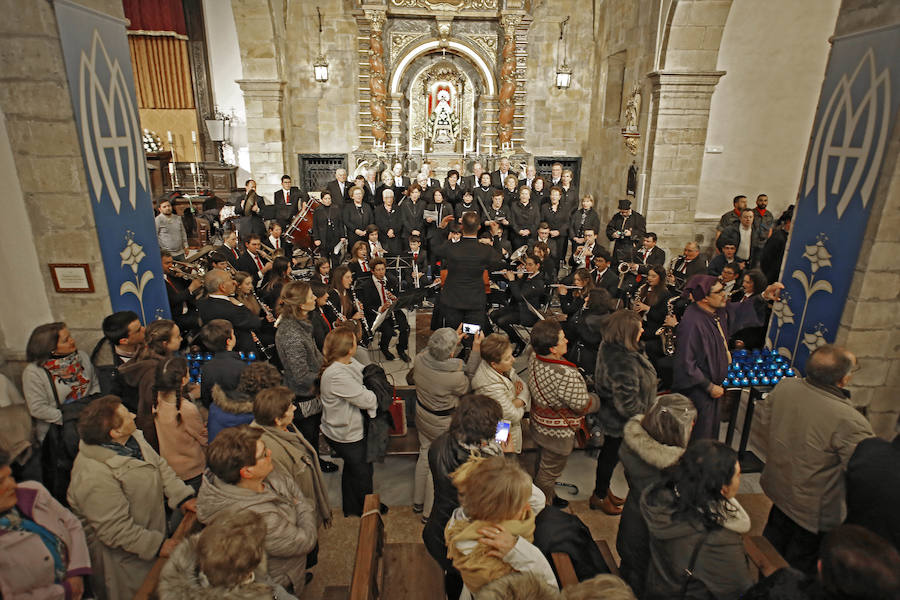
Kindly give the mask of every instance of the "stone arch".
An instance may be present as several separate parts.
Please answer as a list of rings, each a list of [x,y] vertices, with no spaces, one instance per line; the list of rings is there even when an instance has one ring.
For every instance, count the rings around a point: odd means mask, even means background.
[[[661,71],[711,72],[716,70],[719,46],[733,0],[672,0],[662,21],[664,29],[661,41],[658,65]]]
[[[442,50],[440,39],[431,38],[421,41],[402,54],[392,67],[389,89],[389,93],[393,96],[401,94],[400,84],[407,69],[418,57]],[[481,76],[487,95],[494,96],[497,92],[497,84],[491,67],[486,59],[474,48],[462,40],[457,39],[447,42],[446,50],[451,53],[459,55],[471,62]]]

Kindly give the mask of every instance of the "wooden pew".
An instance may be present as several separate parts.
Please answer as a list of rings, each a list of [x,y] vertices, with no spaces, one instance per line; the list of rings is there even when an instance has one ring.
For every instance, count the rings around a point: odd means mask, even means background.
[[[756,536],[744,535],[743,540],[746,554],[751,561],[756,567],[762,577],[767,577],[776,571],[789,566],[787,562],[764,536]]]
[[[556,552],[551,554],[554,568],[560,581],[561,587],[577,584],[578,580],[569,554]],[[598,548],[610,573],[619,577],[620,571],[610,548],[605,539],[594,540]]]
[[[160,557],[156,560],[151,570],[146,577],[141,586],[135,595],[133,600],[150,600],[158,598],[157,589],[161,572],[168,558]],[[202,526],[197,518],[196,513],[189,511],[185,513],[181,522],[171,538],[179,542],[199,530]]]
[[[365,496],[363,514],[360,520],[360,528],[353,572],[349,593],[349,600],[375,600],[381,597],[382,588],[384,544],[385,540],[384,525],[379,511],[380,501],[378,494],[370,494]]]

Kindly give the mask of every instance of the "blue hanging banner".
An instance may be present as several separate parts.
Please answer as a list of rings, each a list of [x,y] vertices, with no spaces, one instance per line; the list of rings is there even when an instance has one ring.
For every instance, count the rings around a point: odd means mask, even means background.
[[[781,301],[775,303],[767,343],[802,371],[809,354],[818,347],[835,340],[866,230],[885,152],[900,104],[900,25],[834,39],[813,127],[781,278],[785,287]]]
[[[169,316],[169,308],[160,261],[153,214],[149,180],[138,115],[133,74],[124,21],[65,0],[55,0],[54,4],[77,131],[80,141],[86,176],[113,311],[134,310],[144,323]]]

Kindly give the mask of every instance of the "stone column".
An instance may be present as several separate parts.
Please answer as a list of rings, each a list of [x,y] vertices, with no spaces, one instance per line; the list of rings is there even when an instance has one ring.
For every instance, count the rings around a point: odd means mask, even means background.
[[[501,52],[502,65],[500,73],[499,112],[498,118],[499,142],[501,147],[512,145],[513,123],[515,111],[516,73],[516,28],[521,21],[521,17],[517,15],[506,15],[501,18],[501,22],[504,32],[504,45]]]
[[[498,115],[500,108],[497,96],[483,95],[479,99],[479,106],[477,118],[481,125],[478,137],[475,139],[480,139],[481,151],[481,156],[487,156],[491,147],[493,156],[499,155],[498,132]],[[489,161],[492,166],[493,162]]]
[[[388,122],[389,128],[389,146],[387,149],[389,154],[393,156],[396,141],[401,156],[404,152],[404,144],[402,140],[402,125],[401,120],[403,95],[395,95],[389,97],[390,104],[389,107],[389,118]]]
[[[280,177],[290,170],[286,170],[285,146],[283,136],[283,110],[285,82],[277,80],[237,80],[243,93],[247,122],[247,136],[252,177],[256,180],[258,192],[272,202],[274,192],[280,188]]]
[[[372,123],[372,133],[375,144],[385,144],[387,140],[387,118],[386,101],[387,95],[386,72],[384,64],[384,49],[382,37],[386,16],[385,11],[375,10],[366,10],[366,16],[371,21],[369,60],[370,88],[370,107]]]
[[[647,169],[649,177],[647,192],[648,200],[644,208],[649,230],[655,231],[668,244],[667,251],[672,256],[679,255],[685,241],[698,241],[701,247],[711,242],[698,235],[695,216],[707,131],[711,96],[719,79],[725,73],[720,71],[685,73],[660,71],[649,74],[653,86],[651,103],[655,108],[651,115],[647,141],[650,158]]]

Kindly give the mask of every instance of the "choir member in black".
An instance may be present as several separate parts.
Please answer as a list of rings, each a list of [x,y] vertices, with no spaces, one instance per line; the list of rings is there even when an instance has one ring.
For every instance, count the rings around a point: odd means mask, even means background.
[[[552,257],[550,249],[547,243],[542,241],[538,241],[533,246],[532,252],[540,262],[541,271],[544,275],[545,279],[548,284],[553,284],[557,283],[558,277],[558,272],[559,262]]]
[[[337,323],[338,318],[334,311],[329,305],[329,288],[322,284],[314,281],[310,283],[310,288],[316,299],[316,307],[308,316],[312,325],[312,332],[316,345],[321,353],[324,343],[324,339]]]
[[[362,318],[362,313],[354,302],[352,289],[353,283],[353,274],[347,265],[340,265],[334,269],[331,280],[329,296],[331,304],[342,313],[346,318],[358,320]]]
[[[777,280],[779,275],[788,236],[791,228],[793,212],[793,204],[779,217],[772,234],[766,242],[761,252],[760,263],[760,268],[768,280],[773,282]]]
[[[664,355],[660,338],[656,333],[663,324],[667,316],[668,304],[671,294],[666,285],[666,269],[659,265],[651,265],[648,269],[646,276],[646,282],[639,287],[631,308],[642,316],[644,323],[641,339],[645,344],[645,349],[648,357],[655,367],[658,377],[664,379],[661,370],[661,361]]]
[[[423,171],[421,171],[417,174],[415,183],[418,185],[422,192],[422,200],[426,205],[432,202],[433,194],[435,190],[440,188],[434,185],[429,185],[429,181],[432,182],[438,181],[429,178],[425,171],[423,165]]]
[[[713,257],[707,269],[707,274],[715,276],[719,276],[722,270],[725,265],[735,265],[741,272],[744,268],[746,263],[744,259],[737,256],[737,247],[730,238],[721,238],[717,243],[720,244],[720,253]]]
[[[516,186],[518,188],[518,176],[516,172],[511,170],[509,158],[505,157],[501,157],[498,162],[498,169],[491,174],[491,184],[496,188],[501,189],[506,186],[506,183],[509,176],[514,177]]]
[[[672,270],[667,277],[667,284],[679,291],[683,288],[685,283],[692,277],[699,274],[706,274],[708,265],[706,259],[700,255],[699,245],[695,242],[687,242],[683,250],[684,254],[677,258],[673,266]]]
[[[569,265],[572,270],[579,268],[592,268],[592,257],[597,256],[601,251],[606,252],[597,240],[596,231],[589,227],[584,229],[581,238],[584,243],[574,246],[575,241],[573,238],[573,251],[569,259]]]
[[[486,208],[491,206],[492,198],[495,191],[501,191],[501,198],[503,198],[502,190],[497,190],[491,186],[491,177],[489,173],[482,173],[479,185],[473,191],[473,195],[476,203],[483,203]]]
[[[257,234],[252,234],[244,240],[245,251],[237,261],[236,269],[250,273],[254,281],[254,285],[258,284],[261,279],[272,267],[271,261],[267,260],[260,252],[261,244],[261,239]]]
[[[404,195],[411,184],[410,177],[403,175],[403,166],[399,163],[395,163],[392,170],[392,188],[395,194],[395,198],[399,198]]]
[[[434,177],[430,163],[426,162],[422,164],[422,169],[416,181],[419,182],[420,187],[423,187],[423,190],[427,190],[432,191],[436,189],[442,189],[443,184],[439,179]],[[428,195],[423,192],[423,196],[428,202],[432,201],[429,195]],[[425,177],[424,186],[420,178],[423,173]]]
[[[234,297],[237,285],[234,279],[224,271],[215,269],[205,274],[204,285],[208,294],[206,298],[198,302],[199,313],[202,322],[207,323],[214,319],[225,319],[231,322],[237,339],[235,350],[246,352],[260,352],[252,337],[252,333],[259,334],[262,323],[261,319],[255,315]]]
[[[386,188],[383,194],[383,203],[374,210],[374,221],[380,233],[379,238],[386,252],[390,254],[398,254],[402,252],[404,235],[403,231],[404,227],[400,210],[394,206],[394,197],[393,190]]]
[[[450,204],[444,202],[443,193],[440,189],[433,190],[433,201],[427,205],[426,211],[430,211],[436,213],[435,217],[429,216],[425,217],[426,240],[427,248],[430,254],[434,254],[434,247],[443,241],[447,234],[448,216],[454,219],[453,208]]]
[[[518,356],[524,350],[526,343],[516,332],[512,325],[517,324],[530,328],[539,319],[528,306],[528,304],[539,310],[546,295],[546,282],[540,271],[540,263],[534,255],[526,255],[524,273],[506,270],[504,276],[509,283],[509,290],[512,301],[507,305],[491,312],[491,319],[509,336],[510,340],[515,344],[514,355]]]
[[[503,228],[499,221],[493,220],[488,222],[489,230],[483,232],[491,241],[492,247],[502,255],[503,259],[508,259],[512,252],[512,247],[510,242],[505,236]]]
[[[479,204],[475,202],[473,194],[470,190],[465,190],[462,195],[460,202],[455,205],[454,214],[458,223],[461,223],[462,215],[466,212],[476,212],[481,219],[482,215],[482,211]]]
[[[509,208],[503,205],[504,197],[502,190],[493,190],[493,196],[487,206],[487,212],[482,218],[483,222],[489,226],[492,223],[497,223],[500,228],[501,236],[506,240],[511,239],[511,233],[512,223]]]
[[[381,172],[380,181],[376,190],[376,197],[381,203],[383,200],[383,194],[386,189],[390,189],[393,193],[393,176],[390,170],[386,169]],[[396,201],[396,194],[395,199]]]
[[[536,177],[536,169],[534,165],[530,163],[521,175],[518,181],[518,186],[531,188],[533,191],[533,184]],[[536,204],[541,205],[533,196],[532,197]]]
[[[631,208],[631,200],[623,199],[618,202],[618,211],[610,220],[606,228],[606,235],[609,240],[614,242],[613,257],[615,263],[626,262],[633,263],[637,244],[642,244],[646,230],[646,223],[644,217],[639,213]]]
[[[443,191],[445,201],[455,208],[462,202],[464,189],[463,188],[459,181],[460,176],[458,171],[454,169],[447,172],[447,177],[444,182]]]
[[[185,332],[195,330],[199,327],[199,320],[196,302],[198,295],[202,292],[203,282],[201,278],[186,280],[175,266],[174,260],[168,251],[161,251],[161,263],[166,285],[167,296],[173,321]]]
[[[591,373],[596,365],[596,356],[608,316],[614,311],[614,303],[608,291],[602,288],[594,287],[588,292],[584,305],[566,320],[565,334],[569,342],[569,347],[566,357],[584,372]]]
[[[356,186],[351,189],[350,194],[351,202],[345,205],[342,215],[342,218],[345,229],[345,236],[350,242],[363,241],[365,238],[365,230],[367,226],[374,223],[374,217],[371,208],[363,202],[364,196],[364,190],[360,187]]]
[[[571,215],[561,203],[561,193],[555,192],[550,195],[549,202],[541,207],[541,221],[545,222],[549,227],[551,240],[552,238],[551,249],[552,254],[558,261],[563,259],[567,247]],[[534,206],[541,206],[536,201]]]
[[[429,263],[426,251],[422,248],[421,239],[417,236],[410,236],[408,239],[408,249],[411,265],[415,267],[403,273],[404,291],[416,287],[423,287],[429,283],[427,279]]]
[[[326,186],[332,197],[333,201],[336,205],[341,207],[349,202],[349,192],[352,185],[347,182],[347,171],[343,168],[339,168],[335,170],[335,179],[330,181]]]
[[[259,294],[262,300],[270,307],[277,305],[283,285],[292,280],[291,274],[292,268],[291,263],[291,259],[283,256],[276,256],[272,263],[272,267],[265,275],[259,286]]]
[[[600,231],[600,223],[599,216],[594,209],[594,200],[592,194],[584,194],[581,200],[581,208],[574,213],[571,218],[568,232],[572,240],[572,246],[573,252],[576,246],[585,244],[585,231],[589,229],[596,233]],[[553,187],[550,192],[552,202]]]
[[[245,193],[235,204],[236,223],[241,240],[244,241],[252,234],[256,234],[263,238],[266,234],[266,227],[263,219],[262,212],[265,205],[263,198],[256,193],[256,182],[249,178],[245,183]]]
[[[361,278],[371,276],[371,269],[369,263],[368,243],[365,241],[358,241],[352,246],[348,266],[353,276],[354,283]]]
[[[373,276],[370,281],[361,286],[359,294],[364,308],[367,321],[371,328],[378,314],[387,311],[396,300],[396,296],[399,292],[399,284],[395,276],[386,272],[386,265],[384,259],[376,258],[371,261]],[[401,310],[394,310],[382,323],[379,329],[380,335],[379,347],[386,360],[394,360],[394,356],[389,349],[390,342],[394,335],[398,336],[396,348],[399,356],[405,362],[411,362],[407,353],[409,333],[410,329],[405,313]]]
[[[540,208],[530,201],[531,192],[530,188],[521,188],[518,193],[519,199],[510,207],[513,234],[512,241],[514,248],[518,248],[523,245],[527,245],[531,239],[535,236],[540,222]]]
[[[362,186],[364,190],[364,200],[370,207],[373,211],[382,204],[382,199],[379,193],[379,188],[381,184],[376,180],[376,170],[371,168],[366,170],[365,178],[362,182]]]
[[[515,204],[520,199],[518,183],[518,180],[513,174],[506,177],[502,190],[504,193],[504,205],[509,207]],[[529,195],[530,193],[530,188],[526,188],[529,189]]]
[[[559,186],[562,182],[562,176],[563,168],[562,163],[556,162],[551,165],[551,176],[548,182],[548,187]]]
[[[532,200],[538,205],[543,206],[549,202],[549,188],[544,177],[538,176],[534,178],[532,185]]]
[[[650,265],[665,266],[666,252],[657,246],[657,234],[653,232],[647,232],[644,237],[642,248],[638,250],[636,258],[639,266],[638,272],[642,274],[646,274]]]
[[[373,224],[368,226],[366,229],[366,240],[369,259],[377,257],[384,258],[386,254],[386,251],[380,241],[380,232],[377,226]]]
[[[616,298],[618,294],[619,277],[612,263],[612,259],[609,253],[606,249],[602,248],[593,255],[593,267],[591,271],[591,276],[595,286],[606,290],[612,298]]]
[[[698,415],[692,434],[692,439],[718,439],[720,422],[719,413],[719,399],[725,394],[722,385],[730,359],[730,354],[727,347],[729,335],[746,327],[761,325],[755,303],[778,299],[782,285],[777,283],[770,286],[751,302],[728,303],[721,284],[715,277],[707,275],[695,275],[685,285],[683,295],[692,297],[693,303],[686,308],[677,328],[673,373],[673,391],[687,396],[697,409]]]
[[[404,235],[417,235],[421,238],[424,238],[424,214],[427,204],[422,198],[422,188],[416,183],[410,185],[406,192],[406,197],[398,206],[403,217],[404,229]]]
[[[334,253],[334,249],[340,241],[346,240],[346,233],[342,216],[342,206],[334,203],[330,192],[326,190],[321,193],[321,199],[313,214],[312,233],[313,243],[323,256],[329,257],[333,267],[340,263],[341,255]]]
[[[283,175],[281,179],[281,189],[275,192],[273,205],[274,211],[274,219],[285,228],[290,224],[294,217],[309,200],[308,194],[297,187],[292,185],[292,181],[290,175]]]
[[[571,214],[578,210],[578,191],[573,182],[573,173],[569,168],[562,171],[561,183],[557,186],[561,189],[561,204],[565,210]]]
[[[735,332],[730,338],[730,346],[734,348],[758,349],[764,347],[768,320],[771,310],[768,304],[764,302],[757,302],[755,298],[764,291],[768,284],[764,274],[759,269],[753,269],[748,271],[743,275],[741,288],[732,294],[730,301],[735,302],[754,303],[759,321],[762,325],[745,328]]]
[[[472,175],[468,175],[462,178],[461,183],[463,189],[467,189],[473,192],[480,185],[482,180],[481,177],[484,171],[481,163],[476,161],[472,167],[473,173]]]
[[[282,237],[282,226],[275,220],[269,222],[268,229],[268,236],[263,242],[272,252],[273,256],[283,256],[293,259],[293,247],[292,243],[285,241]]]

